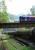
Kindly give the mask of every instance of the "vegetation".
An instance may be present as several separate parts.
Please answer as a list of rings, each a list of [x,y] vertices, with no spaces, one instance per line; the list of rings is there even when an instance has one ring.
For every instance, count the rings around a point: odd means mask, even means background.
[[[4,22],[5,23],[5,22],[8,22],[9,20],[7,12],[6,11],[5,1],[2,1],[3,4],[2,7],[0,8],[0,23],[3,23]],[[1,8],[2,8],[3,11],[1,11]],[[2,7],[3,7],[3,8]]]
[[[30,10],[32,15],[35,16],[35,7],[34,4]]]
[[[2,14],[0,11],[0,23],[4,22],[8,22],[8,17],[7,13],[2,12]]]
[[[17,43],[18,42],[13,39],[11,39],[7,40],[5,43],[4,41],[4,46],[9,50],[30,50],[30,47],[26,47],[25,44],[23,47],[21,44]]]

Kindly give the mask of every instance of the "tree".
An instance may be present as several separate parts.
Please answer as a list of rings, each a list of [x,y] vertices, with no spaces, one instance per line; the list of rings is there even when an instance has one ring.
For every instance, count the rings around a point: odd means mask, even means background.
[[[34,4],[30,10],[32,15],[35,16],[35,7]]]
[[[8,21],[8,17],[7,13],[1,12],[0,13],[0,20],[1,24],[3,22],[8,22],[9,20]]]
[[[1,2],[3,4],[1,8],[2,8],[3,11],[2,12],[0,8],[0,22],[2,23],[5,22],[3,23],[8,22],[9,22],[8,13],[7,15],[5,3],[4,0]]]

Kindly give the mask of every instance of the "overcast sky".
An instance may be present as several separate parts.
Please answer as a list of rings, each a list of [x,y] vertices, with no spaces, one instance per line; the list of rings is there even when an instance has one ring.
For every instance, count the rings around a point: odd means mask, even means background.
[[[6,0],[6,4],[8,9],[8,12],[15,15],[21,14],[25,14],[30,13],[30,7],[31,9],[32,5],[35,5],[35,0]]]
[[[35,5],[35,0],[7,0],[5,1],[6,3],[8,13],[16,15],[23,14],[31,13],[30,12],[30,7],[31,9],[32,5]]]

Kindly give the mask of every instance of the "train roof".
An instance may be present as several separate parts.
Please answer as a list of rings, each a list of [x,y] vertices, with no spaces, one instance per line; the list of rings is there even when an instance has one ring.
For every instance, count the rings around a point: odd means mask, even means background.
[[[29,15],[23,15],[25,16],[22,15],[21,17],[35,17],[35,16]]]
[[[3,33],[8,33],[19,32],[26,32],[30,31],[31,32],[34,28],[35,27],[27,28],[23,27],[25,28],[5,28],[3,29]]]

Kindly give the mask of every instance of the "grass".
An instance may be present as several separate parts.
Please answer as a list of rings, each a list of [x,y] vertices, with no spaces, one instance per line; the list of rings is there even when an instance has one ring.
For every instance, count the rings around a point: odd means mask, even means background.
[[[7,41],[8,42],[4,42],[4,46],[9,50],[18,50],[14,47]]]
[[[8,50],[30,50],[29,47],[24,46],[26,45],[23,46],[15,41],[14,39],[9,39],[11,40],[7,40],[5,43],[4,41],[4,45],[7,49]]]
[[[10,39],[6,40],[3,40],[4,45],[7,50],[30,50],[30,48],[25,46],[26,45],[23,46],[16,41],[17,40],[12,39],[11,40],[8,35],[5,36],[3,36],[2,39],[3,39],[9,38]]]

